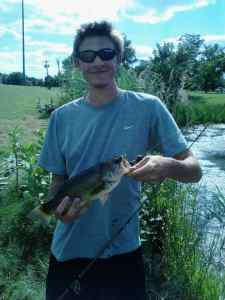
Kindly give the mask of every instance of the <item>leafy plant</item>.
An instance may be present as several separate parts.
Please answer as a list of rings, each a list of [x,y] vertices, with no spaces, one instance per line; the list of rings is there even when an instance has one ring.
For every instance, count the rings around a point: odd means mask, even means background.
[[[141,236],[144,249],[146,266],[147,284],[151,291],[155,291],[162,299],[169,300],[208,300],[215,299],[219,300],[223,292],[221,283],[221,279],[215,269],[212,258],[215,247],[215,242],[210,245],[208,252],[203,251],[204,230],[203,230],[199,211],[196,203],[197,191],[191,186],[184,186],[172,181],[170,181],[161,185],[160,189],[146,185],[143,191],[143,197],[148,199],[141,213]]]

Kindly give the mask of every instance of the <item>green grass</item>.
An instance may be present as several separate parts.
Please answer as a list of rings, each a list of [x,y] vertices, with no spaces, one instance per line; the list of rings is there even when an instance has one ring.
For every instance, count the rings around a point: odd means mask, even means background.
[[[189,92],[190,98],[193,104],[201,104],[216,105],[214,106],[221,105],[225,105],[225,94],[212,93],[196,92]]]
[[[176,109],[175,117],[177,122],[179,126],[191,126],[199,124],[214,123],[214,124],[219,123],[225,123],[225,94],[208,93],[200,92],[188,92],[189,100],[185,103],[179,104]]]
[[[49,90],[43,87],[37,87],[9,85],[0,85],[0,143],[1,147],[0,149],[0,153],[4,151],[7,147],[8,141],[8,132],[13,128],[17,126],[23,131],[23,140],[28,142],[33,140],[35,137],[34,132],[41,127],[43,123],[47,122],[39,119],[39,115],[36,109],[36,105],[39,98],[41,100],[41,104],[49,103],[51,98],[56,101],[59,97],[59,93],[57,89],[53,89]]]
[[[40,120],[39,115],[36,109],[36,105],[39,98],[42,104],[49,103],[52,96],[54,102],[58,102],[60,98],[59,91],[58,89],[53,89],[49,90],[43,87],[36,87],[9,85],[4,85],[0,84],[0,146],[0,154],[7,150],[8,142],[8,132],[13,128],[17,126],[23,131],[23,141],[28,142],[32,141],[36,138],[34,132],[42,126],[47,124],[47,120]],[[189,101],[184,109],[182,108],[177,119],[179,125],[185,125],[187,118],[192,125],[196,124],[208,122],[208,121],[216,123],[225,122],[225,94],[208,93],[208,94],[201,92],[189,92]]]

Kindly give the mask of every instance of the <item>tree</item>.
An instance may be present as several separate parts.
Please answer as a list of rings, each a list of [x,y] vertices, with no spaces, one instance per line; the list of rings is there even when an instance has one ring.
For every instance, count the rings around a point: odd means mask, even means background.
[[[124,52],[123,56],[122,63],[126,69],[132,66],[137,60],[135,52],[135,50],[131,45],[131,41],[127,39],[126,35],[124,33],[123,37],[124,41]]]
[[[6,84],[21,85],[22,85],[24,84],[24,80],[23,73],[19,72],[14,72],[8,75],[6,80]]]
[[[177,102],[179,98],[179,92],[184,86],[184,82],[188,64],[188,54],[183,47],[179,47],[178,46],[176,50],[174,43],[165,43],[162,45],[157,44],[156,48],[153,52],[153,56],[150,60],[148,67],[142,72],[140,76],[144,82],[144,87],[145,91],[151,93],[160,97],[167,105],[171,112],[175,115]]]
[[[178,47],[182,47],[184,50],[188,55],[190,61],[195,61],[200,53],[200,49],[202,46],[205,40],[201,39],[200,35],[188,34],[183,34],[179,39],[179,43]]]
[[[192,89],[190,90],[198,89],[199,87],[199,80],[198,76],[199,72],[199,60],[198,60],[200,53],[200,51],[203,45],[204,41],[205,40],[201,39],[200,35],[189,34],[185,34],[180,37],[178,47],[184,51],[186,53],[188,62],[185,76],[184,85],[186,89]]]
[[[149,63],[149,61],[147,60],[145,60],[141,59],[143,60],[138,60],[138,63],[134,68],[136,72],[137,76],[139,76],[147,67]]]
[[[214,91],[217,87],[222,86],[223,86],[224,82],[223,75],[225,71],[225,48],[220,47],[217,43],[213,45],[205,45],[201,55],[199,73],[199,80],[201,89],[205,91],[206,92],[210,91]]]

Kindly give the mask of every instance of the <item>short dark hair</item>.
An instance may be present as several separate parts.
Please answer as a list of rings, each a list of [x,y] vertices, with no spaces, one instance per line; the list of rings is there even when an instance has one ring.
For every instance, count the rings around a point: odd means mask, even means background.
[[[113,43],[118,54],[122,57],[124,48],[124,44],[123,39],[120,33],[115,30],[110,22],[104,21],[100,21],[102,22],[92,22],[81,25],[81,26],[77,31],[77,33],[74,40],[73,49],[73,60],[75,60],[77,56],[79,48],[84,39],[88,37],[97,36],[101,36],[108,37],[112,42]]]

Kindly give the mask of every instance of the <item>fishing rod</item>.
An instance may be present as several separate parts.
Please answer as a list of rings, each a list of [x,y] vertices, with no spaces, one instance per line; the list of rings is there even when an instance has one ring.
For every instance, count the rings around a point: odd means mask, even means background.
[[[67,294],[71,291],[76,295],[79,295],[81,291],[81,281],[85,275],[91,268],[95,263],[101,256],[105,251],[105,250],[109,248],[131,220],[132,220],[135,215],[139,213],[145,203],[148,199],[148,197],[146,197],[139,205],[131,214],[124,223],[114,234],[111,239],[106,242],[99,250],[94,258],[87,265],[81,272],[76,275],[74,280],[72,282],[56,300],[63,300]],[[209,126],[209,123],[206,123],[203,128],[194,140],[189,146],[186,150],[190,150],[192,146],[196,143]],[[155,184],[153,188],[153,198],[159,192],[161,185],[162,182]],[[145,156],[146,155],[140,155],[138,156],[137,156],[136,160],[130,162],[132,166],[142,160]],[[153,147],[152,151],[156,149],[161,144],[159,143]]]

